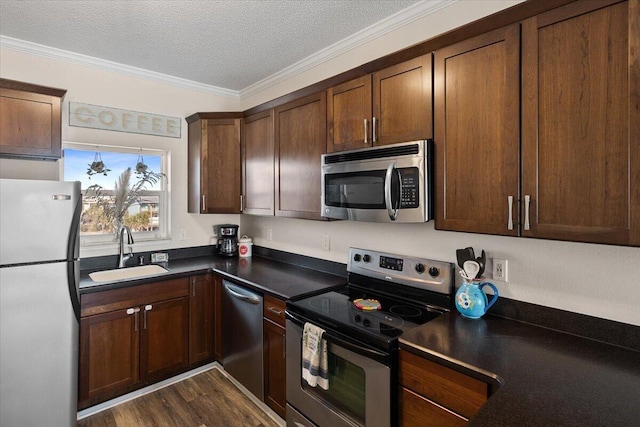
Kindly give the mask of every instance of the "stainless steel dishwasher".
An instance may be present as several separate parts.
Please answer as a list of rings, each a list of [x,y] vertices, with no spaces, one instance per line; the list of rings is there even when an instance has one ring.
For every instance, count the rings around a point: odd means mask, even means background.
[[[231,375],[262,401],[264,400],[263,391],[263,296],[255,293],[228,281],[223,281],[224,288],[223,307],[223,362],[225,371]]]

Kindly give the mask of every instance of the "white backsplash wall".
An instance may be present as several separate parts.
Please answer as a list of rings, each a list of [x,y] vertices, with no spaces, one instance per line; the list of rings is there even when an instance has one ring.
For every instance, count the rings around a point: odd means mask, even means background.
[[[343,263],[347,262],[348,247],[359,247],[456,263],[455,249],[472,246],[478,255],[483,248],[489,258],[508,259],[508,283],[489,280],[496,285],[501,295],[508,298],[640,326],[640,248],[624,247],[452,232],[435,230],[433,221],[423,224],[384,224],[344,221],[327,222],[241,215],[241,232],[251,237],[256,245]],[[330,236],[330,251],[322,251],[322,235]],[[272,228],[272,241],[266,241],[266,228]],[[486,276],[490,277],[492,267],[489,263]]]

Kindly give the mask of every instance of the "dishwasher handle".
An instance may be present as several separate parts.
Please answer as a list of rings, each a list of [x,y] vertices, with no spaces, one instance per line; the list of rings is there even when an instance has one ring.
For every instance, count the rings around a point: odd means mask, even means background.
[[[262,301],[259,296],[250,292],[249,292],[242,288],[228,283],[224,283],[225,288],[230,295],[234,297],[249,303],[257,305]]]

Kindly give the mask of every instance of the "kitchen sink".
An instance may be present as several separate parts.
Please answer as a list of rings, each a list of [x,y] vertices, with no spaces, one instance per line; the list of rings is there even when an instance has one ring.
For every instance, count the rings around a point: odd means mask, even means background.
[[[143,266],[138,266],[134,267],[99,271],[91,273],[88,276],[95,282],[108,282],[126,279],[130,279],[154,275],[168,272],[168,270],[158,265],[147,265]]]

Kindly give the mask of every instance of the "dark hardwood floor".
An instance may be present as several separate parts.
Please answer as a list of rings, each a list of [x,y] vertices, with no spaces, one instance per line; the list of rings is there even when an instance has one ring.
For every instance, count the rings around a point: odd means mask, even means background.
[[[136,426],[153,427],[210,427],[214,426],[245,427],[275,427],[279,425],[253,403],[239,390],[217,369],[212,369],[151,393],[137,398],[78,421],[77,427],[132,427]]]

